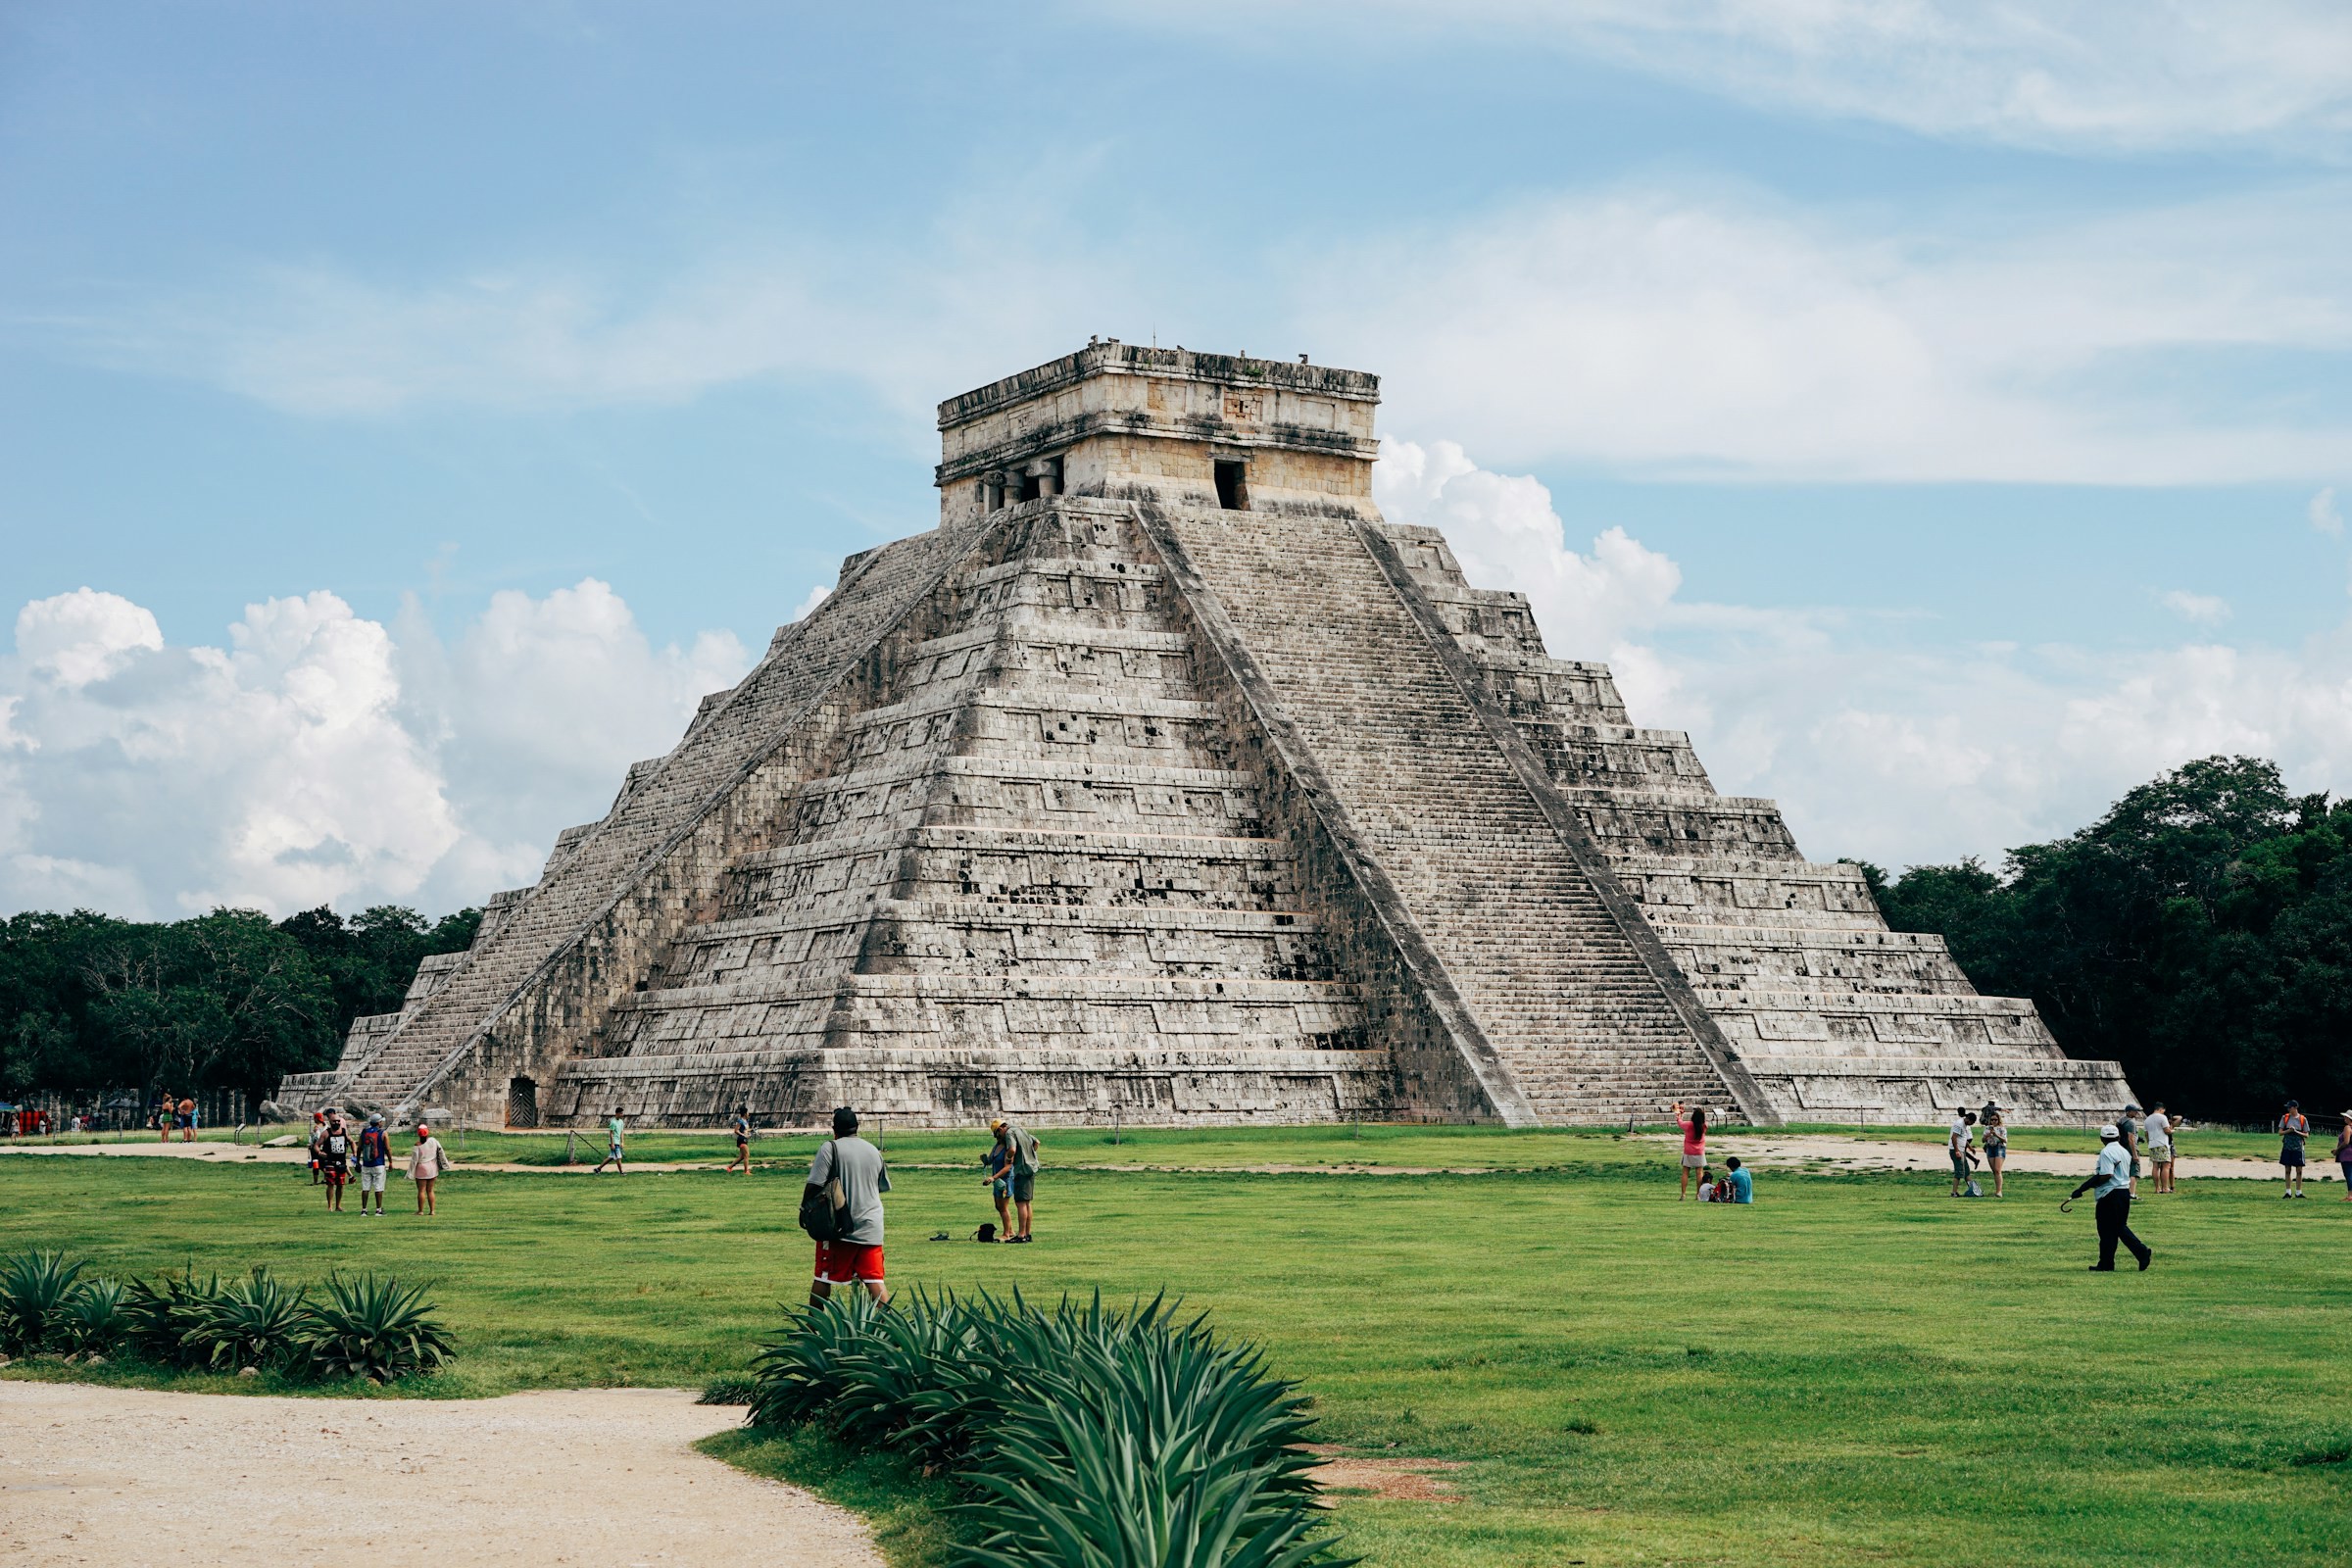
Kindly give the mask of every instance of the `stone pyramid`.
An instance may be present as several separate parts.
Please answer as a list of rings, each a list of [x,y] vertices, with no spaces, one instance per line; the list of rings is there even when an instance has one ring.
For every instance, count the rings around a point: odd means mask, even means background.
[[[287,1079],[279,1098],[541,1126],[590,1122],[617,1107],[640,1122],[714,1124],[745,1103],[763,1121],[805,1121],[843,1102],[911,1122],[968,1123],[1003,1109],[1037,1121],[1221,1122],[1413,1118],[1538,1124],[1653,1119],[1677,1098],[1753,1121],[1915,1119],[1997,1096],[2027,1121],[2104,1116],[2130,1098],[2116,1065],[2066,1059],[2027,1002],[1978,996],[1936,937],[1889,932],[1854,866],[1804,862],[1771,802],[1716,795],[1684,734],[1633,727],[1604,666],[1550,659],[1521,595],[1470,587],[1438,531],[1385,524],[1369,499],[1377,380],[1358,372],[1103,342],[942,405],[941,525],[846,562],[839,586],[734,688],[710,697],[670,755],[634,765],[606,816],[562,835],[536,886],[496,896],[470,951],[426,961],[400,1012],[357,1021],[336,1070]]]

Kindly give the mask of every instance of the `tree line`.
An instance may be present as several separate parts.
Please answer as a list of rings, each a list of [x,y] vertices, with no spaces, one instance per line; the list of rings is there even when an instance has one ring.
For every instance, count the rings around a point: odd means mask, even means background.
[[[2161,1098],[2178,1113],[2218,1120],[2268,1120],[2288,1096],[2329,1115],[2352,1103],[2352,800],[2288,794],[2274,761],[2216,756],[2182,765],[2130,791],[2099,820],[2062,839],[2011,850],[1997,874],[1977,860],[1912,867],[1894,880],[1864,864],[1886,919],[1898,930],[1939,933],[1981,992],[2031,997],[2068,1055],[2118,1060],[2143,1101]]]
[[[282,1074],[330,1068],[353,1017],[397,1009],[419,961],[428,955],[463,950],[471,943],[481,912],[471,907],[430,922],[411,908],[380,905],[346,919],[324,906],[274,922],[258,910],[226,908],[170,923],[132,922],[90,911],[22,913],[0,922],[0,1097],[40,1090],[79,1095],[110,1089],[239,1089],[255,1100],[272,1094]]]

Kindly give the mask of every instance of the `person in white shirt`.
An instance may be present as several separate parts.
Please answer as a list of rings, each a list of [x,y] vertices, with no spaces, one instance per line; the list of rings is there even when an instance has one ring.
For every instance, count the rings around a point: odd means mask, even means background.
[[[2094,1173],[2076,1188],[2069,1200],[2096,1191],[2095,1220],[2099,1242],[2099,1260],[2090,1266],[2091,1271],[2115,1271],[2114,1256],[2119,1241],[2137,1260],[2140,1271],[2149,1268],[2153,1252],[2132,1231],[2129,1224],[2134,1162],[2116,1124],[2110,1122],[2100,1129],[2102,1145]]]
[[[1975,1112],[1957,1111],[1947,1133],[1947,1148],[1952,1169],[1951,1197],[1968,1196],[1966,1190],[1971,1178],[1975,1155],[1973,1147]]]
[[[2155,1194],[2161,1195],[2173,1193],[2174,1133],[2176,1124],[2167,1111],[2164,1103],[2160,1100],[2151,1107],[2145,1122],[2148,1154]]]

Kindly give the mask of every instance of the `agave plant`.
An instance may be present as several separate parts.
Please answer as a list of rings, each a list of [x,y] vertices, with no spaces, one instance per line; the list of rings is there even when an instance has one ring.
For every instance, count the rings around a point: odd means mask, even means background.
[[[132,1281],[125,1289],[121,1310],[126,1343],[146,1358],[166,1365],[194,1359],[195,1337],[205,1325],[211,1305],[220,1298],[225,1288],[216,1275],[199,1279],[191,1273]]]
[[[65,1348],[84,1355],[112,1351],[123,1339],[128,1325],[123,1313],[124,1290],[119,1283],[99,1278],[79,1281],[53,1320],[52,1339]]]
[[[1270,1376],[1254,1348],[1219,1342],[1201,1317],[1185,1321],[1163,1297],[1123,1310],[1065,1299],[1050,1314],[1023,1301],[917,1294],[885,1311],[858,1296],[793,1312],[755,1361],[754,1424],[821,1423],[850,1441],[956,1460],[984,1540],[961,1554],[968,1568],[1148,1564],[1165,1568],[1340,1568],[1343,1560],[1312,1507],[1311,1458],[1300,1447],[1312,1424],[1295,1388]]]
[[[455,1352],[452,1340],[418,1286],[408,1286],[370,1272],[356,1277],[330,1276],[321,1296],[309,1304],[304,1352],[310,1369],[318,1376],[365,1377],[381,1384],[404,1376],[432,1373]]]
[[[196,1321],[182,1338],[179,1357],[191,1363],[220,1370],[282,1366],[304,1348],[310,1325],[304,1291],[286,1288],[259,1266],[245,1279],[231,1281],[201,1300],[194,1313]]]
[[[83,1265],[53,1250],[37,1250],[17,1254],[0,1264],[0,1351],[22,1353],[44,1348],[53,1338],[66,1305],[74,1293]]]

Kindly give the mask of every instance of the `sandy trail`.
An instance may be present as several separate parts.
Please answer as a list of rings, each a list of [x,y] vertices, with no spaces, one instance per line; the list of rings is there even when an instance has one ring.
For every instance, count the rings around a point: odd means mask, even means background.
[[[508,1565],[713,1564],[755,1558],[765,1568],[882,1568],[866,1529],[855,1516],[790,1487],[751,1476],[689,1449],[689,1442],[737,1424],[740,1410],[696,1405],[685,1391],[609,1390],[531,1393],[485,1400],[348,1400],[177,1394],[0,1381],[0,1560],[15,1565],[127,1564],[196,1561],[237,1568],[314,1559],[433,1563],[439,1568]]]
[[[1785,1167],[1823,1162],[1832,1168],[1945,1172],[1949,1169],[1941,1145],[1852,1135],[1794,1135],[1757,1130],[1711,1133],[1710,1153],[1740,1156],[1748,1164]],[[1204,1165],[1062,1162],[1054,1169],[1145,1173],[1359,1175],[1363,1176],[1488,1175],[1528,1167],[1400,1165],[1366,1162],[1320,1164],[1272,1162],[1209,1166]],[[249,1161],[302,1165],[308,1151],[134,1140],[122,1144],[0,1146],[0,1154],[196,1158],[221,1163]],[[2184,1157],[2177,1161],[2178,1177],[2278,1180],[2278,1165],[2250,1157]],[[2013,1151],[2006,1167],[2015,1172],[2084,1175],[2095,1161],[2095,1140],[2085,1135],[2082,1153]],[[459,1164],[456,1173],[492,1172],[581,1176],[595,1173],[592,1161],[567,1166],[483,1161]],[[629,1163],[628,1172],[722,1171],[722,1160]],[[2313,1186],[2334,1179],[2337,1169],[2323,1148],[2315,1150],[2306,1177]],[[966,1171],[966,1162],[893,1160],[894,1169]],[[758,1164],[798,1163],[806,1154],[754,1153]],[[1677,1144],[1676,1133],[1635,1134],[1663,1148]],[[405,1178],[405,1161],[395,1160],[395,1176]]]
[[[1738,1155],[1747,1164],[1788,1166],[1819,1162],[1834,1168],[1930,1171],[1949,1177],[1948,1157],[1940,1145],[1849,1136],[1758,1133],[1710,1131],[1706,1146],[1711,1156]],[[2012,1150],[2006,1160],[2007,1171],[2088,1176],[2096,1160],[2096,1137],[2085,1135],[2081,1153]],[[2232,1157],[2183,1157],[2176,1160],[2176,1176],[2194,1178],[2278,1179],[2278,1165]],[[2306,1177],[2312,1186],[2335,1174],[2336,1167],[2316,1152]],[[1652,1135],[1662,1144],[1676,1142],[1677,1134]],[[1980,1182],[1988,1179],[1982,1165],[1977,1166]],[[2142,1197],[2150,1196],[2143,1175]]]

